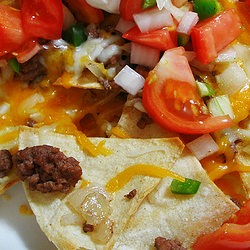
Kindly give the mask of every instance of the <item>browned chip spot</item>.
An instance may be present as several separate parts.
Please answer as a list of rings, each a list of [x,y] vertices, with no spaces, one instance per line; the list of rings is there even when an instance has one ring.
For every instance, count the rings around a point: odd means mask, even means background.
[[[133,190],[128,193],[129,194],[124,195],[124,197],[128,198],[126,199],[130,199],[134,198],[137,192],[136,189],[133,189]]]
[[[94,230],[94,226],[90,224],[88,224],[85,222],[83,226],[83,231],[86,233],[95,231]]]
[[[169,240],[162,237],[157,237],[155,240],[155,245],[154,245],[157,250],[185,250],[185,248],[181,246],[181,243],[175,240]]]

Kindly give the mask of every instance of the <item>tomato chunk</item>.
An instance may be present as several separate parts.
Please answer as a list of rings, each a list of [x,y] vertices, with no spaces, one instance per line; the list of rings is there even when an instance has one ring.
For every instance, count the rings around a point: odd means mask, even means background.
[[[211,62],[217,57],[217,53],[223,49],[233,41],[240,35],[242,31],[241,27],[242,27],[240,19],[237,14],[235,9],[229,9],[213,17],[204,20],[200,22],[193,28],[191,32],[192,44],[198,60],[205,64],[207,64]]]
[[[181,47],[179,47],[166,51],[160,61],[156,66],[149,74],[145,82],[143,92],[143,104],[148,113],[152,118],[156,122],[164,128],[174,131],[186,134],[193,134],[208,133],[228,127],[234,124],[231,118],[227,116],[211,117],[209,113],[206,111],[207,109],[203,101],[197,93],[197,89],[193,75],[188,63],[187,59],[184,55],[185,50]]]
[[[21,14],[23,26],[26,33],[33,37],[46,39],[51,40],[60,38],[62,30],[63,24],[63,6],[61,0],[33,0],[31,5],[31,1],[27,0],[22,0],[21,10]]]
[[[5,55],[3,54],[9,53],[17,49],[26,41],[27,37],[27,36],[24,32],[21,21],[21,17],[20,10],[15,9],[9,6],[0,4],[0,55]]]
[[[69,8],[75,15],[78,20],[86,24],[93,23],[97,24],[103,21],[104,17],[103,11],[99,9],[93,7],[89,5],[86,1],[87,0],[65,0],[65,1]]]
[[[176,30],[172,30],[167,28],[165,28],[144,33],[141,32],[137,26],[131,29],[122,35],[123,38],[154,48],[164,51],[177,46],[177,39]]]
[[[120,14],[123,19],[129,21],[133,21],[133,14],[138,13],[143,11],[142,7],[143,5],[143,0],[132,0],[134,1],[128,0],[121,0],[120,5]]]

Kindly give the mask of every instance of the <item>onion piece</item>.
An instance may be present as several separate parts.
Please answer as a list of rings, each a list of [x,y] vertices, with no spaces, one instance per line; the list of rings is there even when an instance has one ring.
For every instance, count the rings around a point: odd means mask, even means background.
[[[90,6],[107,11],[107,12],[116,14],[119,13],[120,0],[86,0],[86,1]]]
[[[198,14],[194,12],[190,11],[187,11],[183,16],[180,22],[177,27],[177,32],[182,33],[190,36],[191,30],[197,23],[199,19]]]
[[[232,47],[230,46],[228,47],[223,50],[219,52],[217,58],[216,57],[215,62],[221,63],[228,62],[233,62],[237,59],[237,55],[236,50]]]
[[[211,134],[205,134],[201,136],[190,142],[186,144],[187,148],[195,155],[198,160],[200,160],[204,158],[213,154],[219,150],[219,146],[217,144],[210,135]]]
[[[139,74],[127,65],[115,76],[114,80],[116,83],[116,84],[120,86],[130,94],[132,95],[136,95],[140,89],[142,89],[144,85],[145,79]]]
[[[225,94],[233,94],[235,93],[243,87],[248,81],[245,71],[241,68],[242,67],[235,62],[230,64],[229,65],[221,74],[215,76],[216,79],[218,83],[220,90]]]
[[[155,67],[155,66],[158,62],[160,58],[160,50],[159,50],[146,46],[132,42],[131,45],[131,52],[130,63],[132,64],[136,64],[145,66],[151,68],[151,69]]]
[[[127,31],[135,26],[135,23],[131,21],[127,21],[122,18],[120,18],[115,28],[115,30],[119,31],[119,32],[123,33],[127,32]]]
[[[230,119],[234,119],[235,116],[229,99],[228,95],[220,95],[222,96],[217,96],[208,100],[207,105],[209,110],[212,114],[214,116],[221,116],[228,115],[232,118]]]
[[[172,17],[169,11],[165,9],[160,10],[156,9],[152,9],[152,10],[147,11],[136,14],[133,15],[135,21],[138,27],[142,33],[144,33],[153,30],[162,28],[168,26],[174,26],[174,22]]]
[[[27,43],[27,47],[26,49],[24,45],[24,49],[20,52],[18,52],[16,56],[17,60],[19,63],[23,63],[29,60],[30,59],[39,52],[42,48],[42,47],[38,42],[34,40]]]

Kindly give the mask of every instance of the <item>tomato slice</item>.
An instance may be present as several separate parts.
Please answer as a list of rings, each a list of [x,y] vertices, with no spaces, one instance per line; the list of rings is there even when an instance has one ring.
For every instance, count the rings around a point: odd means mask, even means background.
[[[15,9],[9,6],[0,4],[0,55],[3,55],[11,52],[20,47],[28,38],[26,34],[24,32],[21,21],[21,17],[20,10]]]
[[[143,11],[142,7],[143,3],[144,0],[132,0],[134,1],[128,0],[121,0],[120,5],[120,14],[122,18],[128,21],[133,21],[133,15],[135,14]]]
[[[131,29],[122,35],[123,38],[130,40],[134,42],[138,43],[154,48],[164,51],[177,46],[177,39],[176,30],[174,29],[162,28],[164,29],[154,30],[146,33],[142,33],[137,26]]]
[[[148,113],[152,118],[156,122],[164,128],[174,131],[186,134],[193,134],[208,133],[228,127],[234,124],[231,118],[227,116],[212,117],[205,111],[206,107],[202,99],[198,95],[194,78],[186,57],[184,55],[185,51],[183,47],[179,47],[166,51],[160,61],[152,71],[151,71],[146,79],[143,90],[143,104]]]
[[[241,22],[239,17],[237,14],[235,9],[229,9],[213,17],[204,20],[200,22],[192,29],[191,34],[193,48],[196,53],[197,59],[201,61],[202,63],[207,64],[213,61],[217,57],[217,53],[223,49],[233,41],[240,35],[242,31],[241,26]]]
[[[62,30],[63,24],[63,6],[61,0],[33,0],[32,3],[28,0],[22,0],[21,10],[21,14],[23,26],[26,33],[33,37],[46,39],[51,40],[60,38]]]
[[[236,6],[238,11],[238,13],[243,23],[249,32],[250,30],[250,0],[247,2],[248,1],[244,2],[236,2]]]
[[[86,24],[93,23],[97,24],[103,21],[104,17],[103,11],[99,9],[93,7],[89,5],[86,1],[87,0],[65,0],[65,1],[69,8],[75,15],[78,20],[81,21]]]
[[[194,250],[211,250],[209,249],[218,250],[233,250],[238,249],[245,250],[250,249],[250,200],[248,200],[241,209],[232,216],[227,223],[226,223],[220,228],[216,231],[212,233],[202,236],[195,242],[194,246]]]

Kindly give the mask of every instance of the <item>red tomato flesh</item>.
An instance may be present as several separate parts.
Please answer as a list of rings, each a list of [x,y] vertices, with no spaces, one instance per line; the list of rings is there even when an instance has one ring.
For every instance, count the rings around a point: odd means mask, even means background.
[[[0,4],[0,54],[3,55],[7,53],[9,53],[17,49],[26,41],[27,37],[27,36],[24,32],[21,21],[21,17],[20,10],[15,9],[9,6]]]
[[[194,78],[186,57],[184,55],[184,49],[181,47],[166,51],[160,61],[152,71],[151,71],[146,79],[143,90],[143,104],[148,113],[152,118],[156,122],[165,129],[169,129],[176,132],[187,134],[193,134],[208,133],[228,127],[234,124],[231,118],[227,116],[211,117],[206,111],[206,107],[202,99],[199,95],[198,95]]]
[[[120,14],[123,19],[129,21],[133,21],[133,15],[135,14],[143,11],[142,7],[143,3],[143,0],[121,0],[120,5]]]
[[[217,57],[217,53],[223,49],[233,41],[240,35],[242,31],[241,26],[241,22],[239,17],[237,14],[235,9],[229,9],[213,17],[204,20],[200,22],[192,29],[191,34],[193,48],[196,53],[197,59],[201,61],[202,63],[207,64],[213,61]]]
[[[177,46],[177,38],[176,31],[175,29],[171,29],[165,28],[144,33],[141,32],[137,26],[131,29],[122,35],[123,38],[130,40],[134,42],[138,43],[154,48],[164,51]]]
[[[31,37],[48,39],[49,40],[57,39],[61,37],[61,35],[63,24],[63,6],[61,0],[33,0],[31,5],[31,0],[22,0],[21,11],[21,15],[22,19],[23,27],[26,33],[30,35]]]

